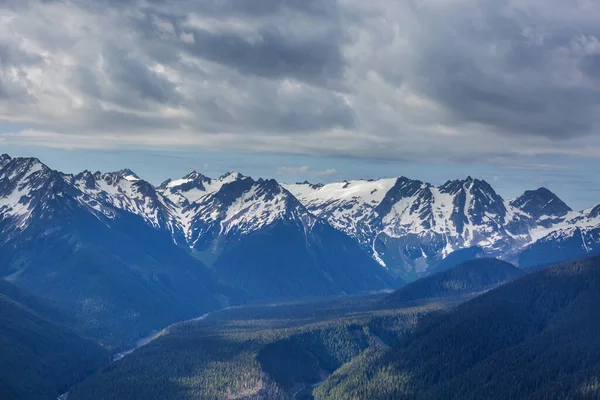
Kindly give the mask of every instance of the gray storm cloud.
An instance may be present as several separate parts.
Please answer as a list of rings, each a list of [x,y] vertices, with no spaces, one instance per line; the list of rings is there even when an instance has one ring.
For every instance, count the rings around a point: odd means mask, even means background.
[[[0,136],[0,141],[62,147],[91,147],[136,146],[170,148],[192,147],[402,159],[435,157],[446,161],[495,157],[510,159],[526,155],[562,153],[595,156],[599,153],[598,123],[600,92],[600,4],[592,1],[526,0],[443,0],[362,2],[358,0],[172,1],[61,0],[43,1],[0,0],[0,120],[23,128]]]

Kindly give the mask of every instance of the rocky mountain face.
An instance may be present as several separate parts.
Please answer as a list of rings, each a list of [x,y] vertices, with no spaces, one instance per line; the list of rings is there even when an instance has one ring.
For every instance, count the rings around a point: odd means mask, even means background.
[[[474,248],[481,249],[484,255],[498,257],[527,266],[539,263],[563,261],[595,252],[599,246],[596,236],[600,233],[600,207],[575,213],[554,194],[545,188],[527,192],[512,201],[505,200],[485,181],[468,177],[464,180],[449,181],[438,187],[422,182],[401,177],[374,181],[356,181],[318,185],[303,183],[286,186],[312,213],[329,221],[335,227],[345,232],[359,242],[362,248],[381,264],[405,279],[412,280],[435,270],[440,262],[455,252]],[[554,243],[565,243],[550,253],[543,249],[552,247]]]
[[[386,289],[397,285],[387,271],[381,269],[371,257],[363,251],[358,244],[343,232],[335,229],[325,220],[310,213],[302,203],[287,190],[274,180],[254,179],[235,173],[229,173],[214,180],[194,172],[179,180],[167,181],[158,187],[163,196],[181,207],[174,215],[184,235],[178,239],[180,245],[189,247],[195,256],[214,268],[228,285],[241,288],[251,297],[264,298],[351,293],[359,291]]]
[[[513,200],[503,199],[487,182],[469,177],[437,186],[404,177],[387,179],[346,181],[327,184],[302,183],[283,185],[272,179],[256,179],[232,172],[213,179],[195,171],[179,179],[170,179],[155,187],[129,170],[106,173],[85,171],[75,175],[66,175],[52,170],[35,159],[13,159],[5,155],[0,158],[0,216],[5,234],[19,234],[40,212],[52,217],[55,202],[69,203],[56,208],[77,210],[105,225],[119,224],[125,230],[124,220],[134,221],[206,267],[220,284],[233,287],[249,298],[293,297],[384,289],[450,267],[453,259],[462,261],[475,256],[498,257],[523,266],[559,261],[595,252],[599,248],[600,206],[577,213],[546,188],[529,191]]]
[[[394,288],[403,282],[394,278],[360,247],[356,241],[308,211],[296,198],[274,180],[257,180],[234,173],[213,180],[196,173],[155,187],[129,170],[106,173],[85,171],[74,176],[52,170],[35,158],[11,158],[3,155],[0,174],[0,275],[36,294],[43,294],[86,321],[80,331],[111,346],[120,347],[154,329],[222,307],[246,302],[361,292]]]
[[[532,217],[541,223],[545,220],[541,217],[563,217],[573,210],[568,206],[552,192],[545,188],[538,188],[540,189],[527,191],[521,196],[515,199],[510,202],[511,206],[515,207],[525,212]]]

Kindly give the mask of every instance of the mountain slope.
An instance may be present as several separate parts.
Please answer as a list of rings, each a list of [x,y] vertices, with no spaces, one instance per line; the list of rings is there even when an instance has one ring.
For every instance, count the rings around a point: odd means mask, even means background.
[[[0,280],[0,354],[0,399],[54,399],[68,388],[108,362],[110,358],[110,354],[94,342],[81,338],[72,331],[57,322],[47,318],[46,312],[53,317],[61,312],[44,305],[42,300],[17,288],[4,280]]]
[[[31,293],[26,291],[4,279],[0,279],[0,295],[1,295],[25,307],[35,313],[51,321],[67,325],[72,324],[76,321],[73,316],[60,310],[52,301],[45,297],[36,296]]]
[[[548,228],[540,227],[531,231],[535,241],[523,249],[518,256],[519,265],[525,268],[541,264],[548,264],[582,258],[597,253],[600,249],[600,216],[594,213],[594,209],[590,210],[585,210],[580,213],[569,213],[559,222]]]
[[[298,184],[285,186],[293,193],[315,214],[328,220],[332,225],[353,237],[377,260],[399,276],[411,280],[428,273],[435,265],[454,251],[476,246],[480,247],[491,255],[501,255],[527,243],[528,221],[531,217],[504,201],[487,182],[469,177],[464,180],[449,181],[439,187],[402,177],[394,180],[362,181],[347,182],[342,186],[336,183],[327,185]]]
[[[600,342],[596,333],[600,328],[600,324],[595,316],[600,303],[600,257],[563,264],[523,277],[480,296],[448,312],[422,321],[414,333],[406,337],[400,345],[352,370],[352,374],[336,373],[314,393],[316,399],[359,398],[382,399],[436,399],[523,398],[532,399],[595,398],[599,396],[597,376],[600,371]]]
[[[186,204],[181,214],[185,220],[187,241],[194,254],[212,267],[223,283],[239,288],[255,299],[275,299],[360,292],[360,291],[386,289],[398,285],[388,273],[359,248],[356,242],[307,210],[293,195],[274,180],[258,180],[231,173],[212,181],[201,175],[191,174],[181,180],[162,184],[164,196],[176,199],[178,195],[186,199],[178,202]]]
[[[7,154],[0,154],[0,168],[4,167],[12,158]]]
[[[168,181],[156,188],[129,170],[107,173],[85,171],[75,175],[68,175],[52,170],[35,158],[8,158],[0,171],[0,230],[4,233],[0,245],[0,276],[8,277],[34,293],[42,293],[79,317],[82,331],[112,346],[122,347],[153,330],[178,320],[193,317],[222,306],[248,301],[352,293],[398,287],[403,282],[394,279],[360,248],[356,242],[307,210],[295,197],[273,180],[254,180],[236,173],[230,173],[213,180],[194,172],[180,180]]]
[[[311,227],[309,234],[299,231],[295,226],[279,222],[266,229],[239,238],[225,244],[221,255],[213,264],[221,277],[228,283],[242,288],[256,298],[269,299],[279,299],[355,293],[393,288],[402,285],[401,281],[395,280],[356,245],[351,239],[324,223],[319,223]]]
[[[74,176],[67,176],[66,180],[91,199],[107,207],[115,208],[139,216],[151,226],[158,229],[168,229],[172,227],[173,223],[171,214],[174,206],[160,196],[154,186],[138,177],[133,171],[126,169],[120,171],[108,173],[85,171]]]
[[[536,190],[526,191],[524,194],[510,202],[511,205],[518,208],[531,216],[537,220],[543,217],[546,219],[556,218],[564,216],[573,210],[569,207],[559,198],[552,192],[545,188],[540,188]]]
[[[392,294],[385,300],[385,304],[398,303],[423,299],[449,297],[479,292],[493,288],[513,279],[523,276],[525,272],[511,264],[500,260],[488,258],[481,258],[460,264],[453,268],[418,280],[409,284]]]
[[[302,183],[285,186],[314,214],[327,220],[333,226],[357,240],[365,251],[394,274],[410,281],[431,273],[450,254],[470,248],[478,248],[487,256],[503,258],[526,265],[562,261],[573,255],[582,256],[593,253],[600,244],[596,229],[600,228],[600,207],[576,213],[554,194],[545,188],[529,191],[511,201],[506,201],[485,181],[471,178],[449,181],[438,187],[423,182],[402,177],[395,179],[384,179],[373,181],[355,181],[317,185]],[[547,252],[544,258],[543,242],[552,244],[570,237],[575,228],[585,231],[579,244],[570,243],[561,253]]]
[[[170,234],[150,226],[145,218],[94,200],[73,185],[61,174],[48,168],[36,159],[18,159],[14,158],[0,170],[0,204],[4,204],[0,216],[0,229],[4,234],[0,247],[0,276],[6,276],[31,292],[49,297],[61,307],[72,312],[79,317],[82,331],[111,345],[124,346],[158,328],[181,319],[196,316],[221,306],[216,293],[228,294],[217,289],[216,279],[202,263],[174,245]]]

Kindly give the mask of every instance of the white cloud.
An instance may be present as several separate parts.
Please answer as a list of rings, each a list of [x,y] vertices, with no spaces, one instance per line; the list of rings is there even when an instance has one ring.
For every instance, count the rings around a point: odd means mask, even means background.
[[[298,167],[278,167],[277,169],[277,173],[280,174],[305,174],[309,172],[310,168],[306,165]]]
[[[329,176],[334,175],[337,173],[336,169],[330,168],[323,170],[314,172],[315,175],[322,176]]]
[[[307,165],[296,167],[287,167],[289,166],[278,167],[276,171],[277,174],[288,175],[296,175],[309,176],[307,175],[316,176],[329,176],[337,174],[336,170],[332,168],[321,170],[313,170]]]
[[[526,166],[528,157],[543,154],[598,157],[600,153],[600,105],[600,3],[529,0],[392,1],[326,0],[248,2],[244,1],[170,2],[128,2],[80,0],[28,1],[6,0],[0,8],[0,120],[24,127],[21,131],[0,133],[0,142],[66,148],[144,148],[249,151],[445,162],[478,162],[492,164],[500,159]]]

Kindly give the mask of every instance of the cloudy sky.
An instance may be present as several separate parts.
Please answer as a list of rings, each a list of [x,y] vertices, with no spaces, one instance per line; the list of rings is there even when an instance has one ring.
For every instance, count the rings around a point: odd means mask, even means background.
[[[404,175],[437,183],[469,174],[487,179],[507,198],[525,189],[546,185],[578,209],[600,203],[600,1],[591,0],[151,0],[0,0],[0,150],[9,154],[39,156],[51,166],[67,171],[90,169],[112,170],[127,166],[154,182],[195,169],[213,176],[234,169],[250,175],[276,177],[283,181],[309,180],[315,181]]]

